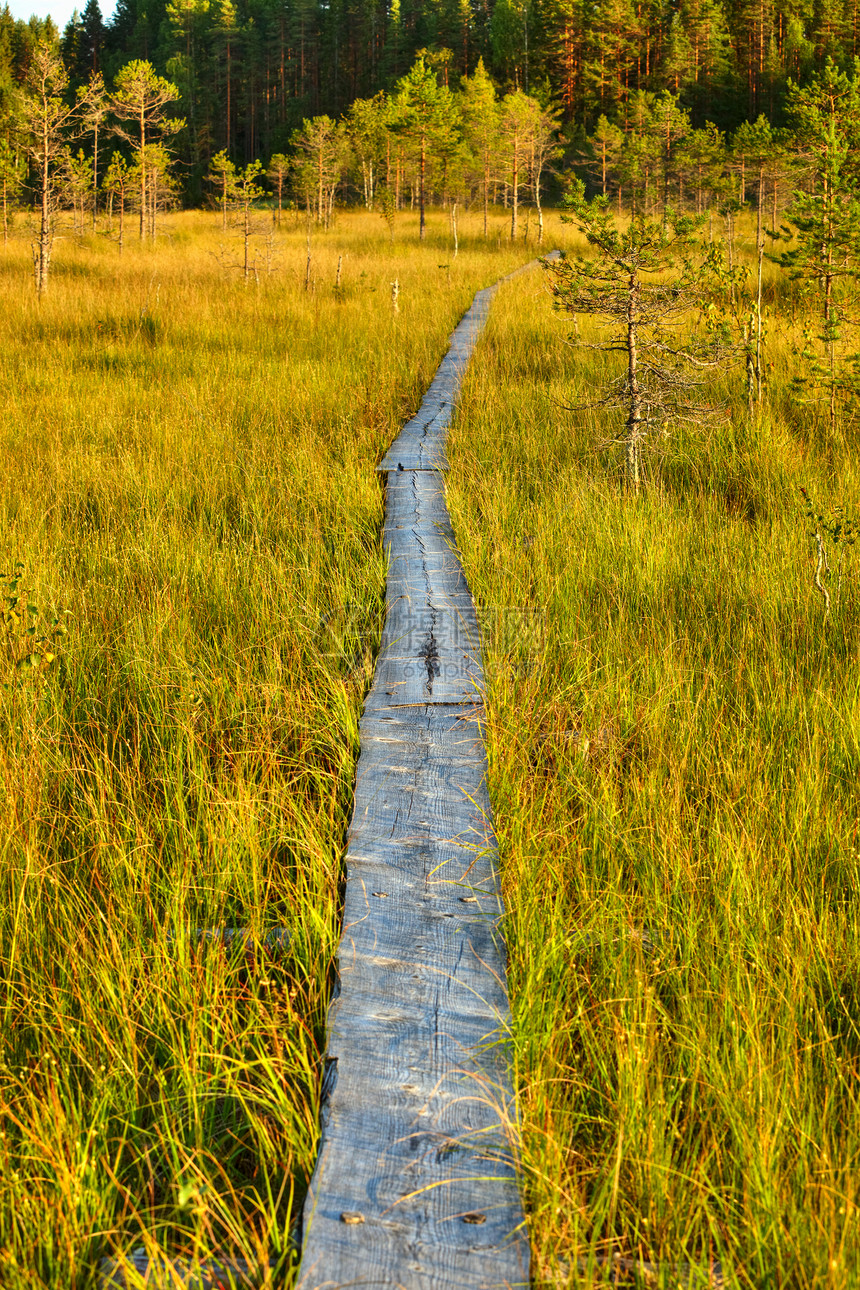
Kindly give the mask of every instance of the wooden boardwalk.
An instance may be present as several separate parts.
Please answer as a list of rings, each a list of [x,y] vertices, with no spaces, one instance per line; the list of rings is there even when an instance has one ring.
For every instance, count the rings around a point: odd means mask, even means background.
[[[513,1162],[517,1122],[505,1039],[510,1021],[499,922],[502,915],[481,728],[483,678],[476,611],[459,560],[444,497],[445,437],[468,360],[489,310],[494,287],[479,292],[459,325],[417,415],[405,426],[378,468],[387,476],[384,542],[389,558],[385,628],[373,685],[364,708],[353,817],[348,841],[344,924],[338,959],[340,989],[330,1011],[320,1154],[306,1202],[299,1290],[351,1287],[432,1290],[526,1286],[529,1282],[529,1248]]]

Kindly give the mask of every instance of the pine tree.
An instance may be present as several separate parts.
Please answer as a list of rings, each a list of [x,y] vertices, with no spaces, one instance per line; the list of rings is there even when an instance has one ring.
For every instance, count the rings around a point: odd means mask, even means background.
[[[80,105],[77,99],[70,103],[67,97],[68,75],[60,57],[53,47],[43,43],[34,50],[21,101],[19,120],[22,140],[36,178],[36,192],[39,212],[37,237],[33,248],[35,286],[40,299],[47,287],[55,233],[54,221],[58,202],[61,163],[68,140],[79,124]]]
[[[60,42],[59,51],[68,75],[73,82],[81,79],[85,75],[86,59],[84,48],[85,33],[79,10],[75,8],[63,31]]]
[[[225,150],[221,150],[211,160],[209,169],[206,179],[213,189],[222,213],[222,232],[227,230],[227,216],[229,204],[233,195],[236,175],[236,168]]]
[[[186,115],[188,125],[189,159],[192,166],[198,166],[200,159],[199,101],[200,96],[199,55],[208,22],[209,0],[171,0],[165,8],[175,52],[167,62],[166,69],[178,92],[178,96]]]
[[[98,0],[88,0],[81,15],[82,34],[81,51],[86,69],[87,79],[101,70],[102,51],[105,43],[106,30]]]
[[[695,192],[695,213],[700,216],[711,203],[711,199],[718,190],[726,162],[726,148],[724,136],[714,124],[710,123],[703,128],[691,130],[681,142],[678,159],[679,172],[684,176],[685,186]]]
[[[99,145],[102,128],[109,111],[109,106],[103,79],[101,73],[96,71],[91,74],[88,84],[77,91],[82,110],[82,124],[84,131],[92,137],[91,186],[92,193],[91,202],[92,226],[96,227],[98,207],[99,171]]]
[[[639,87],[636,71],[636,53],[639,41],[640,25],[631,0],[598,0],[591,12],[582,72],[583,88],[586,100],[586,110],[592,121],[600,114],[617,113],[625,103],[634,87]]]
[[[531,98],[519,90],[504,96],[500,106],[500,158],[511,196],[511,219],[510,238],[514,242],[518,235],[519,201],[520,188],[527,176],[529,149],[535,106],[539,112],[540,108]]]
[[[664,219],[666,219],[670,204],[670,196],[673,179],[677,179],[684,172],[675,165],[677,144],[691,131],[689,114],[680,106],[677,95],[664,90],[654,101],[651,116],[651,128],[659,144],[660,168],[662,172],[662,207]],[[679,204],[682,205],[682,194],[678,192]]]
[[[483,236],[488,237],[488,218],[489,196],[493,163],[498,151],[500,120],[500,111],[496,90],[480,58],[472,76],[463,79],[459,102],[459,108],[463,125],[465,143],[470,161],[470,170],[480,187],[483,213]]]
[[[418,168],[419,224],[419,238],[424,239],[426,220],[426,179],[429,154],[441,155],[459,139],[458,121],[453,94],[448,88],[440,85],[435,75],[420,55],[408,74],[397,83],[396,92],[400,130],[404,138],[410,142],[415,150]]]
[[[291,143],[297,154],[294,171],[296,184],[309,208],[313,205],[317,222],[328,227],[332,211],[334,192],[345,171],[348,154],[348,144],[345,129],[329,117],[325,115],[304,120],[301,129],[294,132]]]
[[[722,363],[726,350],[716,329],[684,335],[679,324],[704,305],[713,280],[713,258],[701,257],[695,219],[674,217],[655,222],[638,215],[620,230],[609,217],[606,198],[587,201],[580,181],[573,183],[567,202],[571,220],[585,236],[594,255],[545,263],[556,308],[565,313],[595,317],[610,330],[606,340],[586,341],[579,335],[570,338],[570,345],[622,356],[624,370],[607,384],[595,406],[624,411],[624,430],[614,441],[623,447],[622,479],[634,491],[642,481],[642,446],[654,431],[677,421],[702,421],[709,411],[693,397],[706,372]]]
[[[823,388],[827,394],[830,431],[836,430],[840,405],[860,394],[856,368],[848,369],[842,361],[844,338],[857,309],[860,274],[860,175],[857,168],[860,145],[860,67],[856,66],[852,77],[841,71],[828,59],[821,74],[805,87],[788,82],[787,108],[794,127],[796,144],[807,169],[808,187],[797,190],[787,216],[797,231],[798,247],[783,256],[793,277],[800,280],[817,298],[820,326],[816,336],[808,333],[803,356],[809,374],[796,377],[796,385]]]
[[[119,205],[119,218],[118,245],[119,253],[122,254],[124,241],[124,220],[126,199],[132,180],[131,171],[127,161],[120,152],[114,152],[111,156],[102,186],[108,201],[108,208],[109,220],[112,220],[114,198],[118,199]]]
[[[588,147],[587,162],[589,169],[599,179],[602,197],[608,197],[610,183],[616,174],[617,166],[625,143],[624,132],[620,127],[609,121],[605,115],[600,114],[594,132],[587,140]]]
[[[243,240],[243,281],[247,287],[251,272],[250,253],[250,241],[252,229],[252,211],[253,203],[263,196],[263,189],[260,183],[263,171],[262,163],[256,160],[234,174],[232,185],[232,195],[235,206],[238,210]]]
[[[156,74],[152,64],[144,60],[134,60],[121,69],[115,79],[115,91],[111,101],[112,110],[119,120],[129,122],[129,128],[116,127],[117,132],[132,148],[136,155],[136,165],[140,189],[140,216],[139,235],[141,240],[145,238],[147,199],[147,147],[171,136],[184,127],[184,120],[170,119],[165,115],[168,105],[179,100],[179,91],[175,85]]]
[[[496,0],[489,29],[494,65],[501,73],[504,80],[516,89],[522,88],[527,94],[529,83],[529,32],[530,0]]]
[[[271,156],[266,174],[268,180],[275,190],[276,204],[273,213],[273,217],[280,229],[284,189],[290,170],[290,162],[288,157],[281,153],[276,153]]]
[[[739,127],[733,139],[733,151],[744,156],[745,166],[754,185],[757,217],[756,232],[756,251],[757,259],[756,290],[751,321],[746,330],[748,383],[750,409],[762,400],[762,297],[765,236],[764,218],[766,181],[772,177],[775,183],[780,161],[780,147],[769,121],[761,114],[755,123],[746,122]]]
[[[386,158],[388,142],[388,104],[386,96],[381,92],[371,99],[358,99],[354,101],[346,117],[346,129],[361,176],[365,208],[373,211],[375,188],[383,162]]]

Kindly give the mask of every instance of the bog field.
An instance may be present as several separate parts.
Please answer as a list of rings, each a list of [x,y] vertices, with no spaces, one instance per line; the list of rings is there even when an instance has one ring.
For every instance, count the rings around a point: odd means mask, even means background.
[[[317,1151],[321,1073],[361,711],[381,633],[385,579],[379,459],[428,386],[454,326],[477,291],[538,254],[533,235],[511,246],[502,210],[485,241],[479,214],[461,216],[456,257],[448,217],[434,210],[420,244],[417,217],[340,213],[325,232],[285,215],[280,230],[256,234],[254,270],[245,279],[241,240],[212,213],[171,214],[155,245],[97,236],[57,241],[48,291],[37,302],[24,219],[1,256],[0,557],[0,1286],[95,1288],[105,1263],[139,1251],[200,1265],[215,1255],[260,1269],[246,1283],[274,1289],[294,1283],[296,1227]],[[838,425],[789,387],[808,304],[774,265],[764,278],[766,380],[762,405],[750,415],[742,365],[722,368],[704,395],[718,416],[660,436],[643,457],[644,487],[625,491],[618,476],[617,415],[584,405],[615,359],[564,345],[573,323],[556,315],[539,269],[502,286],[467,375],[450,442],[449,510],[484,628],[489,785],[499,839],[520,1130],[516,1152],[538,1286],[632,1284],[846,1289],[860,1284],[858,1226],[860,1013],[858,907],[860,708],[858,567],[835,528],[858,507],[857,433],[847,412]],[[815,582],[816,554],[801,488],[812,498],[831,549],[830,613]],[[583,246],[574,229],[548,214],[543,249]],[[741,225],[736,254],[754,264],[755,232]]]

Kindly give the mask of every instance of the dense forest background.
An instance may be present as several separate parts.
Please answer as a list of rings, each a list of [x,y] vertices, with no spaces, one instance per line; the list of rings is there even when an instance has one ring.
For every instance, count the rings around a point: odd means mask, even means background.
[[[802,84],[820,73],[828,61],[847,69],[858,54],[858,0],[640,0],[314,0],[120,0],[113,18],[105,24],[97,0],[89,0],[61,34],[49,20],[15,21],[7,8],[0,12],[0,119],[12,117],[17,87],[25,83],[32,54],[41,40],[57,44],[69,74],[71,93],[100,71],[108,85],[129,60],[145,59],[177,88],[179,99],[172,110],[188,124],[172,143],[185,196],[199,201],[212,158],[223,149],[238,166],[285,151],[303,120],[321,115],[339,118],[357,101],[394,88],[424,50],[441,83],[454,89],[482,63],[502,93],[523,92],[554,113],[570,160],[594,151],[603,118],[624,130],[654,96],[669,93],[694,129],[710,123],[728,133],[763,114],[775,127],[783,124],[786,89],[791,80]]]

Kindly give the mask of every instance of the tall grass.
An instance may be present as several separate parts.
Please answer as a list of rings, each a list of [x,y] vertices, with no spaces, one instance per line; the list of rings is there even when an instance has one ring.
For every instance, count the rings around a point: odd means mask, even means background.
[[[769,408],[758,422],[745,413],[742,372],[725,374],[709,394],[730,413],[704,430],[678,432],[663,443],[642,497],[620,491],[610,427],[597,413],[565,410],[587,401],[602,373],[593,355],[568,348],[541,283],[530,276],[503,289],[469,375],[453,436],[449,502],[470,583],[492,622],[516,626],[487,636],[488,741],[506,899],[515,1046],[523,1119],[523,1167],[538,1279],[586,1286],[603,1280],[613,1254],[646,1266],[653,1284],[706,1284],[716,1262],[730,1287],[854,1287],[860,1282],[858,1202],[860,1032],[858,830],[860,826],[860,608],[856,566],[848,568],[840,602],[827,621],[814,582],[800,484],[825,505],[858,505],[857,434],[848,427],[837,438],[790,396],[792,326],[777,276],[772,277]]]
[[[379,216],[342,217],[326,235],[313,233],[308,286],[304,227],[286,221],[268,249],[257,239],[258,282],[242,285],[236,246],[212,216],[174,216],[154,248],[127,241],[123,256],[106,237],[58,243],[48,295],[36,304],[23,240],[0,259],[0,337],[7,380],[0,420],[0,572],[6,573],[0,675],[0,1281],[5,1289],[91,1285],[103,1258],[138,1250],[199,1263],[216,1254],[262,1264],[265,1285],[290,1277],[292,1236],[316,1150],[319,1075],[359,718],[380,629],[385,570],[380,541],[382,497],[374,466],[399,424],[416,409],[456,321],[476,290],[527,258],[532,249],[486,246],[466,219],[455,261],[441,215],[419,248],[416,219],[398,216],[393,244]],[[230,942],[203,929],[247,929]],[[399,316],[392,314],[390,283],[399,279]]]

